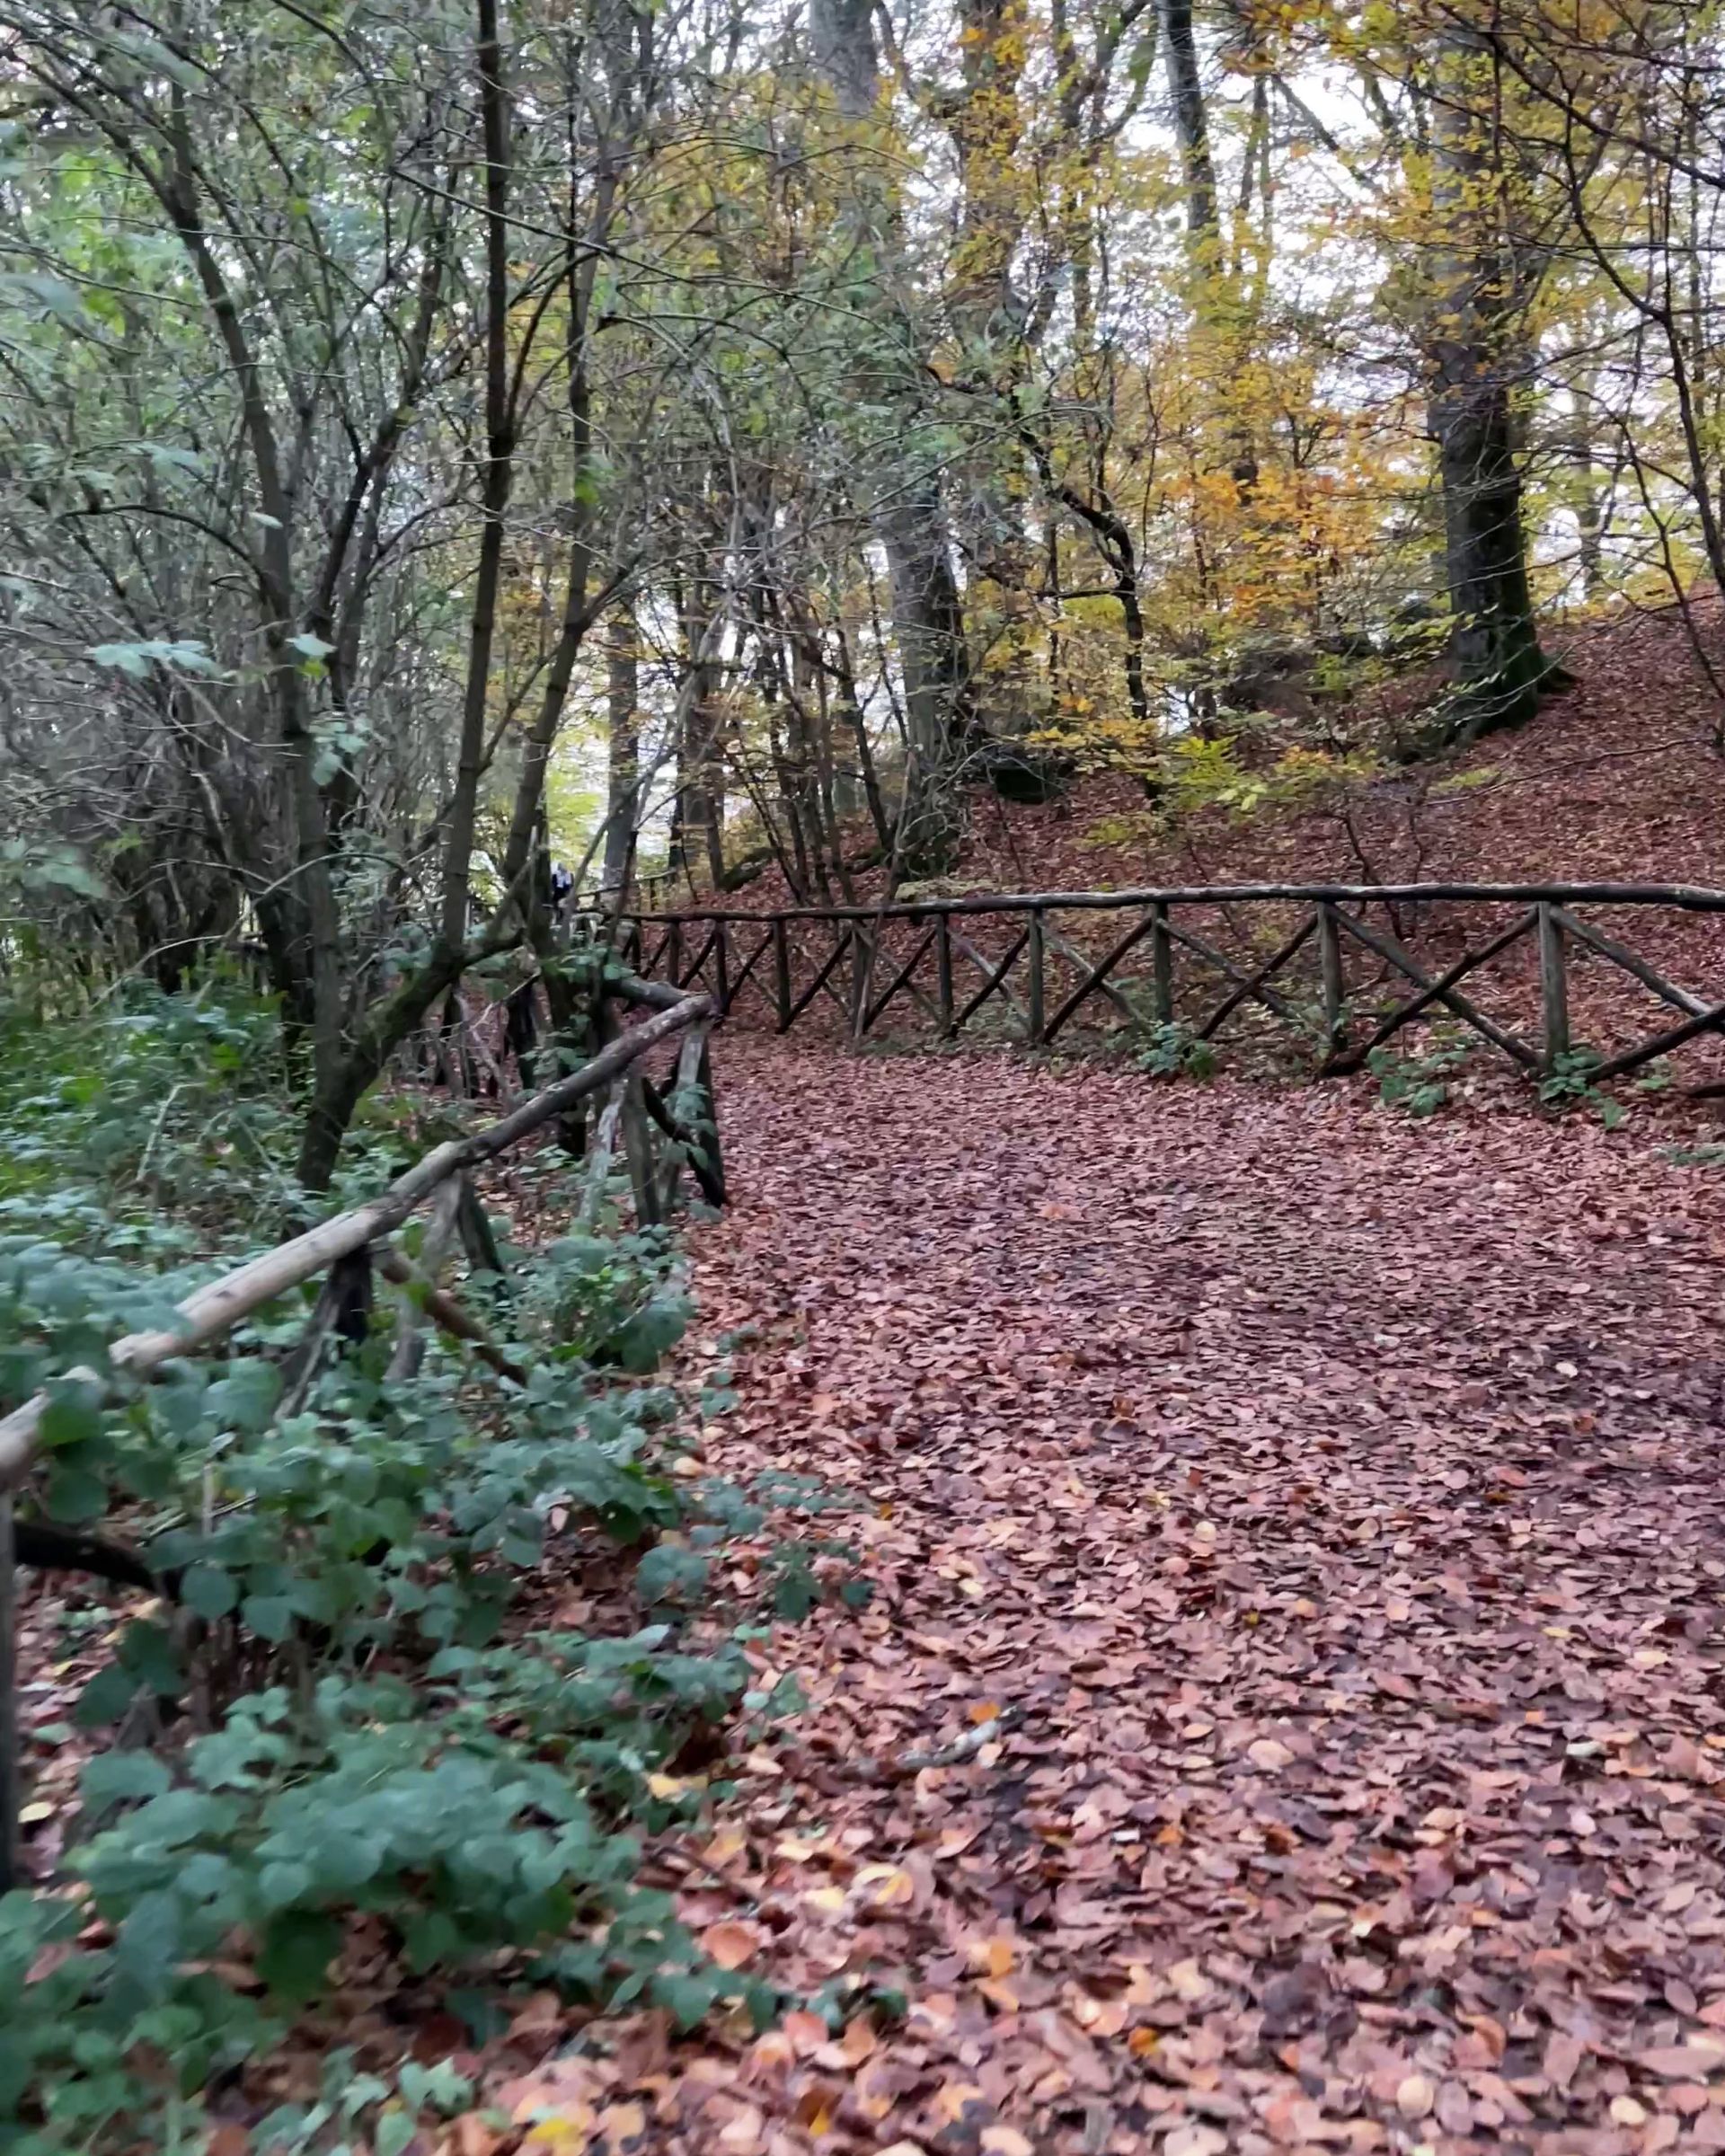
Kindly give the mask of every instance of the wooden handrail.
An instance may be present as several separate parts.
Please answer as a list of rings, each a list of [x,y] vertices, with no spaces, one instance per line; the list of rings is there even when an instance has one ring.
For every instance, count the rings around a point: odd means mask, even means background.
[[[601,1091],[655,1045],[714,1012],[712,996],[693,993],[677,997],[646,1021],[620,1034],[581,1068],[537,1094],[480,1133],[437,1146],[377,1196],[259,1256],[185,1298],[177,1307],[178,1323],[172,1329],[128,1336],[110,1349],[111,1370],[146,1377],[168,1363],[206,1348],[261,1306],[398,1228],[446,1180],[496,1156],[594,1092]],[[41,1392],[0,1420],[0,1493],[15,1489],[33,1464],[49,1395]],[[66,1373],[99,1382],[98,1372]]]
[[[1114,890],[982,894],[836,907],[793,906],[766,910],[687,907],[656,913],[626,912],[621,918],[633,923],[773,923],[800,921],[857,922],[881,919],[931,920],[935,917],[1060,910],[1102,910],[1165,904],[1218,906],[1274,901],[1347,904],[1464,901],[1566,905],[1664,906],[1705,913],[1725,913],[1725,891],[1702,886],[1638,883],[1491,883],[1425,882],[1380,885],[1278,883],[1151,887]]]
[[[1093,996],[1108,997],[1128,1024],[1178,1026],[1195,1044],[1210,1040],[1248,1001],[1320,1045],[1324,1074],[1343,1074],[1437,1004],[1524,1070],[1550,1080],[1574,1052],[1569,1006],[1570,952],[1580,948],[1618,968],[1685,1016],[1685,1023],[1609,1056],[1588,1051],[1600,1078],[1623,1074],[1705,1034],[1725,1033],[1725,1003],[1670,981],[1650,961],[1579,918],[1574,908],[1634,908],[1708,918],[1725,915],[1725,889],[1681,883],[1429,881],[1392,884],[1284,883],[1167,886],[1108,891],[995,892],[901,899],[892,904],[725,912],[706,906],[628,920],[628,944],[642,974],[668,970],[661,997],[705,979],[721,1011],[767,949],[774,950],[774,991],[757,990],[784,1034],[824,989],[845,1015],[854,1041],[862,1039],[901,994],[929,1012],[940,1038],[952,1038],[993,998],[1013,1015],[1016,1038],[1031,1047],[1048,1047]],[[1538,1040],[1531,1043],[1489,1016],[1457,985],[1529,932],[1537,941]],[[1469,950],[1429,970],[1408,946],[1396,906],[1445,906],[1446,926],[1460,927],[1465,908],[1515,909],[1508,927],[1489,916],[1468,929]],[[1392,1011],[1372,1011],[1364,1046],[1352,1041],[1342,946],[1358,943],[1413,985]],[[1277,908],[1261,938],[1235,921],[1243,939],[1274,948],[1230,955],[1204,916],[1257,905]],[[1076,913],[1129,917],[1100,960],[1060,935],[1053,921]],[[1219,1002],[1176,1006],[1173,975],[1177,946],[1228,984]],[[1273,983],[1315,938],[1317,991]],[[995,956],[958,932],[960,923],[994,918],[1005,950]],[[1151,964],[1147,979],[1110,978],[1117,965],[1148,937]],[[982,977],[967,997],[954,988],[954,954]],[[907,949],[887,953],[880,931],[897,923],[907,926]],[[760,936],[739,973],[727,968],[730,948]],[[933,950],[936,1000],[915,978]],[[1388,912],[1391,934],[1367,918],[1375,910]],[[872,976],[882,957],[891,968],[881,988]],[[849,956],[847,990],[831,984]],[[1142,1015],[1125,992],[1148,994]]]

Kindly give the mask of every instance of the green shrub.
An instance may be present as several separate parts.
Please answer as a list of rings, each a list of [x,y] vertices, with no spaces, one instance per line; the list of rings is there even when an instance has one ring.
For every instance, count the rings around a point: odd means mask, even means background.
[[[91,1759],[83,1781],[86,1828],[60,1886],[0,1901],[0,2149],[15,2156],[199,2143],[199,2090],[278,2040],[296,2004],[326,1985],[356,1923],[415,1968],[491,1986],[526,1975],[607,2005],[650,1998],[687,2025],[723,2001],[770,2011],[765,1987],[705,1965],[664,1895],[640,1884],[641,1840],[697,1808],[720,1725],[789,1712],[794,1694],[756,1692],[743,1645],[761,1618],[867,1592],[847,1544],[802,1524],[842,1502],[818,1486],[774,1479],[747,1490],[673,1470],[677,1397],[650,1379],[690,1317],[668,1234],[568,1235],[538,1251],[503,1251],[509,1276],[483,1287],[491,1323],[529,1380],[510,1387],[432,1334],[416,1375],[394,1377],[388,1324],[322,1370],[286,1413],[280,1357],[305,1333],[312,1287],[256,1314],[219,1355],[169,1367],[149,1386],[84,1378],[124,1333],[163,1327],[190,1286],[276,1237],[279,1162],[295,1136],[270,1013],[241,999],[140,997],[124,1011],[54,1033],[26,1081],[21,1039],[0,1021],[0,1404],[49,1392],[34,1500],[56,1519],[87,1526],[116,1510],[170,1593],[122,1627],[74,1711],[87,1729],[124,1723],[128,1741]],[[522,1605],[554,1531],[610,1584],[615,1636],[522,1628]],[[288,2146],[322,2150],[365,2130],[380,2149],[425,2094],[367,2080],[279,2121]],[[576,1176],[553,1153],[531,1163],[536,1214],[574,1211]],[[380,1112],[358,1180],[376,1185],[382,1153],[420,1150],[411,1117]],[[712,1564],[735,1537],[761,1537],[759,1567]],[[715,1586],[755,1570],[751,1600],[720,1607]],[[257,1995],[216,1974],[239,1957],[257,1971]],[[709,1412],[725,1403],[722,1371],[702,1395]]]

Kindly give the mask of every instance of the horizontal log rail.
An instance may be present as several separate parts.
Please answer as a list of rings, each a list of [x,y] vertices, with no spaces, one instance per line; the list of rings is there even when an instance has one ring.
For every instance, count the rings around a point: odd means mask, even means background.
[[[1684,883],[1429,881],[1376,885],[1283,882],[915,897],[878,905],[625,914],[615,926],[637,968],[678,990],[704,988],[722,1012],[746,985],[752,1015],[769,1015],[780,1033],[830,1003],[859,1042],[896,1009],[895,1024],[924,1025],[941,1039],[955,1038],[979,1019],[1027,1045],[1051,1046],[1077,1021],[1177,1029],[1196,1045],[1254,1014],[1303,1040],[1326,1074],[1356,1070],[1404,1028],[1438,1017],[1469,1030],[1520,1071],[1549,1078],[1572,1052],[1569,983],[1577,963],[1627,979],[1684,1019],[1646,1039],[1597,1051],[1597,1075],[1623,1075],[1703,1036],[1725,1033],[1725,982],[1705,994],[1671,980],[1649,956],[1582,916],[1592,908],[1725,920],[1725,890]],[[1475,977],[1508,954],[1517,1008],[1497,1016],[1479,1000]],[[1460,955],[1426,956],[1407,915],[1432,933],[1429,909],[1441,909],[1444,938],[1465,932]],[[1118,917],[1104,936],[1084,932],[1090,915]]]

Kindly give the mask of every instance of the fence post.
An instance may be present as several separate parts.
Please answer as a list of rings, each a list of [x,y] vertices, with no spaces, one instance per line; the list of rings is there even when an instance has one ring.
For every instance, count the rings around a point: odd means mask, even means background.
[[[668,924],[665,950],[668,971],[667,976],[669,985],[675,987],[682,987],[682,923],[679,916],[673,916]]]
[[[1156,1022],[1163,1024],[1172,1023],[1174,1014],[1172,969],[1173,951],[1168,923],[1169,908],[1166,900],[1156,900],[1152,906],[1153,1006]]]
[[[705,1136],[708,1166],[715,1186],[714,1202],[723,1205],[727,1196],[709,1037],[703,1033],[697,1069],[697,1085],[701,1093],[707,1126]]]
[[[16,1621],[17,1572],[14,1555],[13,1498],[11,1489],[0,1490],[0,1895],[20,1886],[18,1824],[20,1807],[22,1738],[19,1718]]]
[[[787,1031],[792,1022],[792,981],[787,925],[783,916],[774,918],[772,925],[777,1023],[776,1029],[781,1035]]]
[[[954,1001],[950,915],[944,909],[936,915],[936,944],[937,991],[940,1034],[943,1039],[951,1038],[954,1026]]]
[[[1045,1030],[1045,923],[1042,910],[1037,907],[1031,912],[1028,927],[1027,959],[1028,963],[1027,1039],[1030,1046],[1041,1046]]]
[[[624,1077],[622,1123],[625,1156],[632,1186],[638,1229],[659,1225],[662,1217],[640,1069],[632,1067]]]
[[[729,1000],[729,967],[728,928],[721,916],[715,924],[715,972],[716,979],[715,1007],[716,1014],[722,1018],[727,1011]]]
[[[1567,938],[1552,904],[1543,900],[1536,905],[1544,1067],[1549,1074],[1570,1051],[1570,1042],[1567,990]]]
[[[1342,1039],[1345,985],[1339,926],[1332,904],[1322,900],[1316,910],[1321,975],[1325,1055],[1331,1054]]]
[[[865,945],[862,924],[860,919],[852,923],[852,932],[848,1029],[853,1046],[862,1038],[867,999],[872,976],[873,946],[871,940]]]

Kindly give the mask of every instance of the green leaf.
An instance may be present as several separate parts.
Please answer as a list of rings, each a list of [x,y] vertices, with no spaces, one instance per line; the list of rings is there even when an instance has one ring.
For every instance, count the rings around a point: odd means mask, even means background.
[[[402,2156],[417,2137],[418,2124],[412,2114],[402,2108],[392,2106],[379,2116],[373,2127],[372,2139],[376,2156]]]
[[[240,1601],[238,1588],[231,1575],[217,1566],[203,1564],[191,1568],[182,1578],[181,1595],[181,1601],[208,1621],[216,1621],[232,1613]]]
[[[144,1989],[159,1993],[166,1987],[181,1949],[183,1915],[178,1897],[169,1890],[158,1890],[143,1895],[124,1919],[116,1940],[115,1958]]]
[[[240,1604],[243,1622],[257,1636],[270,1642],[279,1644],[288,1637],[294,1628],[295,1613],[291,1600],[287,1595],[251,1595]]]
[[[199,641],[151,640],[132,643],[112,642],[89,647],[86,656],[98,665],[113,668],[133,678],[146,679],[153,662],[190,672],[213,674],[218,671],[217,663]]]
[[[171,1779],[165,1764],[150,1754],[136,1751],[113,1751],[96,1755],[86,1763],[80,1780],[83,1795],[93,1814],[99,1814],[125,1799],[155,1798],[168,1789]]]
[[[34,302],[50,314],[64,320],[71,320],[84,312],[82,298],[76,287],[67,280],[46,272],[0,272],[0,294],[13,294],[24,300]]]
[[[55,1520],[75,1524],[86,1523],[102,1517],[108,1507],[108,1491],[102,1478],[86,1470],[57,1464],[49,1474],[45,1493],[46,1508]]]
[[[161,1697],[175,1697],[183,1687],[183,1674],[172,1635],[164,1627],[145,1620],[131,1622],[121,1640],[119,1652],[119,1664],[137,1683],[144,1683]]]
[[[285,1909],[306,1900],[314,1885],[312,1872],[305,1864],[295,1861],[276,1861],[263,1865],[258,1877],[258,1890],[264,1905],[272,1912]]]
[[[707,1560],[694,1552],[671,1544],[661,1544],[646,1553],[637,1568],[636,1588],[643,1602],[686,1602],[697,1599],[706,1586],[709,1569]]]
[[[225,1375],[209,1387],[207,1398],[208,1411],[226,1427],[245,1435],[257,1435],[267,1427],[281,1396],[282,1382],[279,1367],[256,1356],[231,1361]]]
[[[127,1710],[140,1686],[137,1678],[116,1664],[100,1671],[82,1692],[74,1710],[73,1719],[82,1728],[100,1727],[118,1720]]]
[[[272,1918],[265,1928],[257,1957],[258,1972],[270,1990],[295,2002],[307,2000],[318,1991],[341,1943],[341,1930],[335,1919],[328,1914],[288,1908]]]
[[[40,1445],[45,1451],[99,1440],[103,1430],[97,1388],[86,1383],[61,1381],[66,1389],[55,1388],[43,1412],[39,1429]]]

